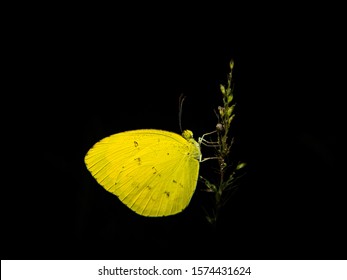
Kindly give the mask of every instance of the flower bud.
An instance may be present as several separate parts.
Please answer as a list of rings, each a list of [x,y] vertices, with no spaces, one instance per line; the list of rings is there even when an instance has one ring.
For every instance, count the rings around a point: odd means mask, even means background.
[[[227,94],[226,93],[225,88],[221,83],[220,88],[220,89],[223,95]]]
[[[223,131],[224,129],[223,125],[220,123],[219,122],[216,126],[217,131]]]
[[[234,65],[234,61],[232,59],[230,62],[230,69],[233,70]]]

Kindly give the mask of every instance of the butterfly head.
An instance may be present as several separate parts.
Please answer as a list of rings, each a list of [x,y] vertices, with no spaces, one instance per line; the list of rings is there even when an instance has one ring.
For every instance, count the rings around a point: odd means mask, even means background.
[[[183,137],[188,141],[191,139],[193,139],[193,132],[189,130],[184,130],[182,134]]]
[[[184,130],[182,134],[183,138],[185,138],[189,143],[193,144],[194,148],[193,147],[193,152],[192,154],[194,158],[200,161],[201,161],[202,156],[201,154],[200,145],[193,137],[193,132],[189,130]]]

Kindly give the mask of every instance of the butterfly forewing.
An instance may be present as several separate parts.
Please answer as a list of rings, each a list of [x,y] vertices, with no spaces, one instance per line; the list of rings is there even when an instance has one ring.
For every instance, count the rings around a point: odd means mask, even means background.
[[[108,191],[118,196],[123,203],[138,214],[146,216],[163,216],[172,215],[180,212],[188,205],[196,187],[199,168],[199,162],[195,155],[200,153],[199,148],[179,135],[171,132],[151,129],[147,130],[138,130],[119,133],[106,138],[97,143],[87,154],[85,160],[88,169],[100,184]]]

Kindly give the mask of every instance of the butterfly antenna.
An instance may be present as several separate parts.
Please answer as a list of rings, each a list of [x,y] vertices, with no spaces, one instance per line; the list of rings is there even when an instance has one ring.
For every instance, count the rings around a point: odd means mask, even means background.
[[[182,93],[179,98],[179,125],[181,133],[183,132],[182,125],[182,115],[183,107],[183,103],[186,97],[187,96],[182,95],[184,94]]]

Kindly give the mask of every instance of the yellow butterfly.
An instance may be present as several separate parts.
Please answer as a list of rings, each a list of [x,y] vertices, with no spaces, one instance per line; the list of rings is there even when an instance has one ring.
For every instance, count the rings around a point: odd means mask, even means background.
[[[193,133],[187,129],[181,135],[171,132],[154,129],[141,129],[118,133],[105,138],[94,145],[85,156],[85,164],[98,183],[108,191],[114,194],[127,206],[139,215],[154,217],[174,215],[184,210],[188,205],[196,188],[201,158],[200,144],[193,139]]]

